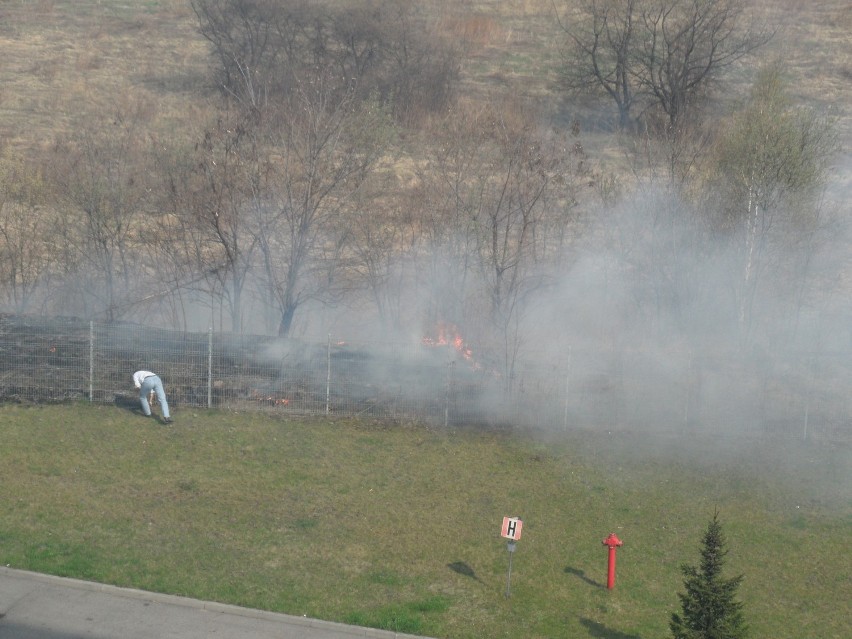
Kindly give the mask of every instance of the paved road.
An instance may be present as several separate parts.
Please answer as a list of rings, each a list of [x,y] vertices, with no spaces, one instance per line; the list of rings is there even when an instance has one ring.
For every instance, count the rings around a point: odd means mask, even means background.
[[[250,609],[181,597],[170,596],[0,567],[0,639],[246,639],[352,639],[356,637],[369,637],[379,639],[418,639],[411,635],[384,631]]]

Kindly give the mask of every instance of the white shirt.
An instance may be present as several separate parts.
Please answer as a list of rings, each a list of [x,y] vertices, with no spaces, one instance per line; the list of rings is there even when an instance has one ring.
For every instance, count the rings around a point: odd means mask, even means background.
[[[140,388],[143,381],[147,378],[155,374],[149,371],[141,370],[133,373],[133,380],[136,388]]]

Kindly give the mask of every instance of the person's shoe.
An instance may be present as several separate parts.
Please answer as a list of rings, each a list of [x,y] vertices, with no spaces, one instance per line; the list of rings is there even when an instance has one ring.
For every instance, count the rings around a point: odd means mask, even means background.
[[[164,418],[164,420],[163,420],[165,424],[171,424],[173,421],[170,417],[168,418]]]

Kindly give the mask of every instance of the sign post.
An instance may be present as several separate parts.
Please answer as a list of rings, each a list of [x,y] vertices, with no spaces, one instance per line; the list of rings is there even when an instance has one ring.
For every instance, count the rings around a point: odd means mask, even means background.
[[[506,594],[506,598],[510,598],[510,585],[512,565],[512,560],[516,547],[516,541],[520,539],[523,525],[523,522],[520,517],[504,517],[501,532],[501,536],[508,539],[509,564],[508,568]]]

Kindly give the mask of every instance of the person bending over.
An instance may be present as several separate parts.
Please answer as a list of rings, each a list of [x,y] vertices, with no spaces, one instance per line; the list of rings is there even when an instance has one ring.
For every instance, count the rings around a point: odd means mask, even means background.
[[[167,399],[161,378],[157,375],[150,371],[140,370],[133,374],[133,379],[135,387],[140,391],[140,401],[144,415],[148,418],[152,416],[151,406],[148,399],[149,395],[156,394],[157,399],[161,407],[163,420],[167,424],[172,422],[170,415]]]

